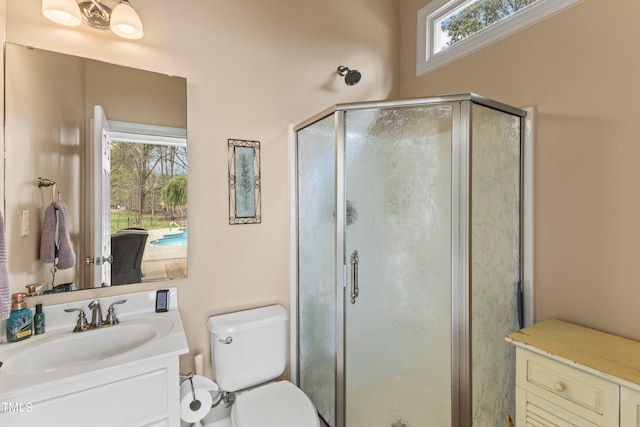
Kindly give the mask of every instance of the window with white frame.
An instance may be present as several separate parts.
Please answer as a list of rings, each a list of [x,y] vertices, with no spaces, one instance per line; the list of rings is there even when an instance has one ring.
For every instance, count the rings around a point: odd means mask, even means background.
[[[417,56],[416,72],[418,76],[481,48],[522,28],[545,18],[582,0],[433,0],[418,11],[417,40]]]

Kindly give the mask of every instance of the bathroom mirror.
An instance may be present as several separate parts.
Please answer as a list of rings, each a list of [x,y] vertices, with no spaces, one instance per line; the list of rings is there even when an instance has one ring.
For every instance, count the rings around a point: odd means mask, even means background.
[[[23,286],[32,282],[43,285],[41,291],[53,292],[181,278],[187,274],[187,210],[186,79],[8,43],[5,47],[5,217],[9,272],[13,291],[24,290]],[[73,267],[62,269],[40,260],[45,209],[58,201],[64,202],[69,240],[75,254]]]

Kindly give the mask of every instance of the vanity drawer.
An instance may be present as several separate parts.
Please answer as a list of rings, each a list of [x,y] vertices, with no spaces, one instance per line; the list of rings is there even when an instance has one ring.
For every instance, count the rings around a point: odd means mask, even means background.
[[[568,410],[600,426],[611,426],[618,425],[619,419],[619,385],[574,368],[568,365],[528,351],[518,347],[517,356],[517,383],[526,390],[539,396],[560,407]]]

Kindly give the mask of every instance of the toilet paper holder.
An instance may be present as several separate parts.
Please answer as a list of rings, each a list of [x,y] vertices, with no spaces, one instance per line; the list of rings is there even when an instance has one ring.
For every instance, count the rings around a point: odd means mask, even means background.
[[[190,405],[192,410],[197,411],[200,407],[200,402],[197,400],[193,382],[194,373],[190,372],[186,374],[180,374],[179,386],[181,386],[185,381],[189,381],[191,385],[191,389],[193,398],[193,400]],[[220,405],[224,400],[226,403],[225,394],[226,393],[219,389],[218,393],[217,400],[211,404],[211,409],[216,407]]]
[[[201,402],[197,399],[195,391],[193,384],[193,376],[191,373],[187,378],[190,383],[191,390],[193,398],[193,399],[189,406],[192,411],[197,411],[199,410],[201,406]]]

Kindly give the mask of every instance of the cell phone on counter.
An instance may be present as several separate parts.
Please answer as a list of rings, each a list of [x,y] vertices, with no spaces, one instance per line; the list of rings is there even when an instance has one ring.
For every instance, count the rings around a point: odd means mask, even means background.
[[[169,290],[157,290],[156,297],[156,306],[155,311],[158,312],[167,312],[169,307]]]

